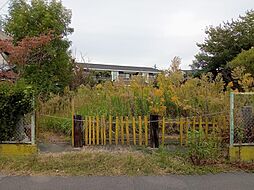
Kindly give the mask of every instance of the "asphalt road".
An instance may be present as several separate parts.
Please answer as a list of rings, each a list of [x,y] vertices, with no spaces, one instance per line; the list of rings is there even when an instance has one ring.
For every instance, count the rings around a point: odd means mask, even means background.
[[[209,175],[193,176],[186,176],[172,175],[159,177],[151,176],[127,177],[122,176],[118,177],[47,177],[43,176],[39,177],[19,176],[0,176],[0,190],[70,190],[111,190],[115,189],[126,190],[162,190],[166,189],[171,190],[254,190],[254,174],[240,173],[228,173],[226,174]]]

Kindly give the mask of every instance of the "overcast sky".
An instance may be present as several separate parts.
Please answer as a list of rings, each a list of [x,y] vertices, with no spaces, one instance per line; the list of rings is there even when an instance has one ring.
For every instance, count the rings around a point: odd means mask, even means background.
[[[194,56],[198,51],[196,43],[204,40],[205,36],[204,29],[210,25],[217,25],[232,18],[237,18],[239,14],[243,14],[248,10],[254,8],[254,0],[62,0],[63,4],[72,11],[73,16],[71,25],[75,31],[70,37],[73,42],[72,46],[73,54],[80,60],[81,55],[93,62],[99,62],[123,65],[150,66],[156,65],[161,69],[168,68],[170,63],[174,56],[178,56],[182,58],[181,69],[188,69],[188,65],[192,63]],[[0,0],[0,7],[4,2],[6,0]]]

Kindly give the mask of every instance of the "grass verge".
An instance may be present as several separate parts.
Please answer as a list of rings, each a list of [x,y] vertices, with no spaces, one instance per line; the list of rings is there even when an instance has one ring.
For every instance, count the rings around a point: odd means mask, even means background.
[[[220,164],[201,166],[193,166],[184,156],[179,153],[174,153],[163,150],[137,151],[133,150],[115,151],[85,150],[86,151],[61,153],[55,154],[41,154],[31,157],[6,157],[0,156],[0,171],[6,175],[51,175],[68,176],[70,175],[75,176],[82,175],[105,176],[113,176],[126,175],[130,176],[145,175],[156,175],[179,174],[198,174],[215,173],[229,171],[236,171],[227,164]]]

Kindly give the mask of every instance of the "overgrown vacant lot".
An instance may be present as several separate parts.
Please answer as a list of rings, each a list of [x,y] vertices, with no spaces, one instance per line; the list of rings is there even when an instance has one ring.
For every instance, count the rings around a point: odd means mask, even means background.
[[[37,156],[23,157],[0,157],[0,172],[7,175],[59,175],[63,176],[74,175],[91,175],[98,176],[107,175],[111,176],[126,175],[130,176],[135,175],[156,175],[179,174],[200,174],[224,172],[229,172],[239,170],[232,166],[226,163],[207,164],[202,166],[195,166],[181,153],[169,152],[165,150],[156,150],[142,149],[138,150],[128,149],[113,150],[97,149],[87,149],[76,152],[69,152],[54,154],[56,153],[38,154]]]

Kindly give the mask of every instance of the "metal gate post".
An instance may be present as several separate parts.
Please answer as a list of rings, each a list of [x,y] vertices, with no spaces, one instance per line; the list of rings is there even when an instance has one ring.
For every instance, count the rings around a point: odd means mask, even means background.
[[[35,143],[35,99],[33,95],[32,103],[33,111],[32,110],[31,123],[31,144],[34,145]]]
[[[81,115],[74,115],[74,140],[73,138],[74,142],[73,146],[76,147],[82,147],[83,145],[83,119]]]
[[[230,92],[230,146],[233,146],[234,140],[234,92]]]
[[[158,122],[159,116],[157,115],[150,115],[150,146],[153,148],[159,148],[159,120]]]

